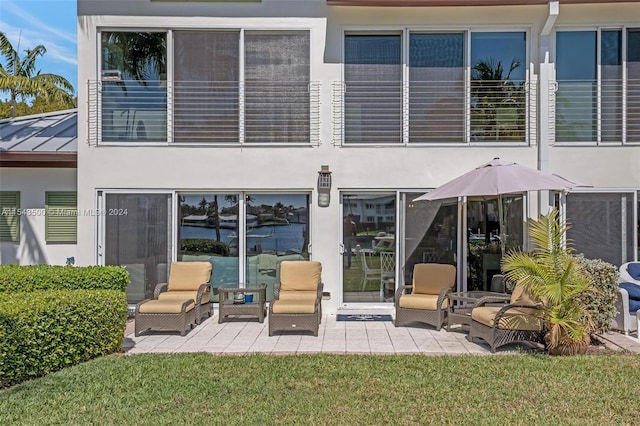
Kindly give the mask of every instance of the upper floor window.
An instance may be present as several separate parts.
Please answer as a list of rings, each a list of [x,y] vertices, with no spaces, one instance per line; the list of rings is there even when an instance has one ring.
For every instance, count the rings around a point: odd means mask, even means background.
[[[312,109],[317,110],[318,92],[310,81],[310,35],[308,30],[175,30],[166,32],[102,32],[101,97],[101,141],[108,142],[246,143],[311,143],[314,136]],[[167,67],[172,70],[173,78],[167,82]],[[173,41],[168,51],[167,38]]]
[[[640,115],[640,29],[603,29],[590,31],[560,31],[556,33],[556,71],[557,89],[555,101],[555,141],[560,142],[580,142],[613,143],[640,142],[640,124],[632,117]]]
[[[458,143],[481,142],[526,142],[528,87],[526,68],[527,37],[525,32],[423,32],[411,31],[404,40],[402,34],[384,33],[349,33],[345,34],[344,82],[340,89],[343,104],[337,103],[343,110],[343,141],[348,144],[369,143]],[[404,63],[409,71],[403,74]],[[405,44],[408,55],[404,58]]]
[[[143,142],[159,142],[167,140],[167,92],[166,33],[154,32],[138,32],[106,31],[102,33],[102,58],[101,69],[102,91],[102,140],[106,142],[138,141]]]

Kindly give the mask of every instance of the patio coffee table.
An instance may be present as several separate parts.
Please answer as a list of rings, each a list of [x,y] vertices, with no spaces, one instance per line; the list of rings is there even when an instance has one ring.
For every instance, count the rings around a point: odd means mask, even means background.
[[[494,302],[499,303],[509,302],[511,295],[504,293],[481,291],[468,291],[466,292],[454,292],[448,294],[449,303],[447,315],[447,331],[450,331],[451,324],[471,325],[471,311],[479,302],[486,303]],[[453,302],[458,302],[457,304]]]
[[[223,283],[219,288],[219,317],[218,322],[222,323],[225,318],[229,315],[254,315],[258,317],[260,323],[262,323],[266,315],[266,284],[256,287],[242,287],[237,283]],[[244,294],[254,294],[253,301],[249,302],[244,302]],[[242,295],[241,299],[235,297]]]

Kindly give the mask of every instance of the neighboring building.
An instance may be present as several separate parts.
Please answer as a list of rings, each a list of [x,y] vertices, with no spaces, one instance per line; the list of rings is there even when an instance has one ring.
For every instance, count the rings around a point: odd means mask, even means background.
[[[76,244],[77,236],[76,224],[77,150],[77,109],[0,120],[0,264],[50,264],[65,265],[68,259],[77,256]]]
[[[279,260],[310,257],[323,263],[324,289],[331,294],[323,309],[330,314],[343,309],[390,308],[392,287],[409,282],[415,262],[435,261],[457,264],[459,289],[485,288],[498,267],[500,246],[498,227],[504,226],[507,248],[525,244],[526,217],[537,217],[559,198],[542,192],[504,197],[505,224],[500,224],[496,200],[470,200],[466,204],[412,201],[418,195],[497,157],[588,184],[566,196],[566,210],[577,251],[618,264],[638,258],[638,194],[640,178],[640,6],[637,1],[560,0],[353,0],[155,1],[101,2],[78,0],[79,89],[78,209],[97,213],[78,217],[78,264],[128,264],[138,291],[129,293],[130,303],[150,294],[172,260],[212,260],[215,285],[225,282],[272,285],[277,279]],[[359,242],[392,237],[396,271],[383,271],[379,284],[358,272],[359,256],[348,270],[343,259],[343,220],[350,211],[356,216]],[[369,245],[359,251],[375,270],[382,256]],[[236,229],[215,226],[219,214],[239,216]],[[329,189],[317,188],[322,165],[329,165]],[[230,256],[218,256],[213,245],[216,240],[231,244]],[[214,226],[186,226],[183,220],[198,215]],[[258,223],[247,227],[247,215],[258,216]]]

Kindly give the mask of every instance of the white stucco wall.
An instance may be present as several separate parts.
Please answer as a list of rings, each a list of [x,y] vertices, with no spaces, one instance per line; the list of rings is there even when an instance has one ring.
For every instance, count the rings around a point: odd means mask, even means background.
[[[310,229],[314,260],[322,261],[325,289],[335,295],[340,291],[342,260],[339,255],[341,210],[338,202],[340,191],[389,190],[427,191],[497,156],[535,168],[539,166],[538,139],[530,146],[500,146],[494,145],[441,147],[339,147],[332,144],[332,82],[342,80],[342,34],[345,29],[496,29],[516,29],[530,33],[528,70],[533,79],[537,79],[539,52],[538,34],[547,16],[547,6],[535,6],[492,8],[367,8],[327,7],[325,0],[264,0],[260,3],[238,4],[130,1],[126,3],[79,0],[78,5],[79,105],[87,105],[87,81],[97,79],[99,51],[96,36],[98,28],[184,28],[309,29],[311,33],[311,80],[321,82],[320,145],[313,147],[182,147],[178,146],[126,147],[91,146],[83,142],[87,133],[87,108],[80,108],[78,120],[79,149],[78,188],[78,208],[95,209],[97,190],[148,189],[222,191],[313,191]],[[638,171],[640,146],[611,148],[555,147],[549,151],[549,171],[598,187],[640,187]],[[639,11],[637,4],[562,6],[557,25],[623,24],[633,22],[634,13]],[[96,260],[96,217],[80,217],[78,263],[93,264]],[[321,165],[329,165],[333,179],[330,208],[320,208],[315,205],[317,173]],[[329,313],[337,309],[337,296],[324,303]],[[537,206],[531,205],[530,215],[537,216]]]
[[[20,242],[0,242],[0,264],[17,264],[24,265],[41,264],[64,265],[68,257],[77,257],[77,244],[54,244],[45,242],[45,191],[76,191],[76,170],[64,168],[10,168],[2,167],[0,171],[0,191],[20,191],[21,208],[24,214],[20,217]]]

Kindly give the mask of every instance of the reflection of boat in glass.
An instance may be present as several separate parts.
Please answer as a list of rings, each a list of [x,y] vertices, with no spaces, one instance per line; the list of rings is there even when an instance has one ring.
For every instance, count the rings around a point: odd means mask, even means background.
[[[274,244],[265,244],[263,239],[268,239],[274,237],[274,231],[273,226],[268,234],[248,233],[246,237],[246,250],[248,255],[266,253],[274,253],[277,251],[269,246]],[[228,242],[232,256],[237,255],[238,251],[238,238],[236,232],[232,232],[228,235],[229,241]]]
[[[220,215],[218,216],[219,220],[219,224],[220,228],[229,229],[236,229],[237,227],[237,215]]]
[[[224,215],[222,214],[218,216],[219,218],[220,228],[229,229],[237,229],[238,225],[238,216],[234,214],[230,215]],[[246,225],[248,229],[253,228],[258,226],[258,219],[256,215],[246,214]]]

